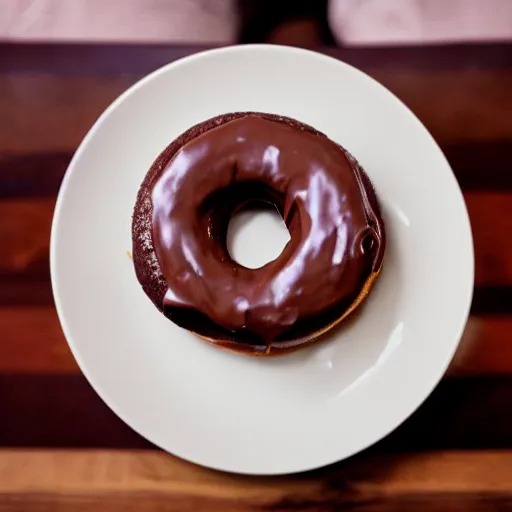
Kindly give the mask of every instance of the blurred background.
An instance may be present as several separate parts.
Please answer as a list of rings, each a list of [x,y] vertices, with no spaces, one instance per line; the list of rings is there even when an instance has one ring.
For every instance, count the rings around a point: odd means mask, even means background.
[[[195,44],[221,44],[269,42],[301,46],[338,45],[379,45],[484,41],[503,41],[512,39],[512,0],[109,0],[0,0],[0,39],[7,41],[151,42]]]

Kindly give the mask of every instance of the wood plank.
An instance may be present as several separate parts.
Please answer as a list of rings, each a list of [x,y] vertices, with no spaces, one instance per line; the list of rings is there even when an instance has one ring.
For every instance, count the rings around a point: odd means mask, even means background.
[[[0,425],[0,447],[73,447],[146,448],[151,446],[114,415],[89,386],[82,375],[21,375],[0,373],[0,410],[2,414]],[[421,450],[468,449],[512,449],[512,377],[445,378],[420,408],[390,435],[371,448],[370,453],[402,453]]]
[[[63,334],[55,309],[51,307],[9,307],[0,309],[0,373],[67,374],[67,373],[76,374],[80,372]]]
[[[475,258],[475,284],[491,286],[496,285],[512,285],[512,237],[505,235],[512,232],[512,195],[499,193],[481,193],[471,192],[464,195],[469,214],[474,238]]]
[[[49,512],[54,510],[80,512],[96,512],[98,508],[112,512],[123,512],[198,511],[210,511],[221,510],[225,512],[258,511],[267,510],[275,512],[295,511],[300,512],[337,512],[341,510],[352,510],[360,512],[407,512],[413,510],[440,512],[510,512],[510,497],[501,495],[481,496],[456,495],[399,497],[395,499],[377,499],[362,503],[352,503],[345,499],[331,500],[327,497],[317,498],[298,503],[294,500],[280,502],[268,508],[248,504],[242,500],[235,504],[215,501],[212,506],[210,498],[192,499],[187,496],[179,501],[175,496],[171,500],[166,496],[138,496],[135,501],[128,497],[107,494],[93,497],[67,496],[25,495],[7,496],[4,508],[0,507],[0,512]]]
[[[444,144],[442,149],[446,156],[463,191],[497,191],[504,192],[512,190],[512,138],[508,140],[474,141],[466,143]]]
[[[120,94],[136,81],[140,76],[126,75],[102,77],[86,76],[78,76],[60,77],[49,74],[31,75],[0,75],[0,118],[2,122],[0,141],[0,153],[61,152],[59,151],[74,152],[89,129],[104,109]]]
[[[0,373],[33,374],[80,374],[79,369],[63,335],[55,309],[51,307],[2,307],[0,311]],[[470,318],[460,345],[452,364],[448,371],[449,376],[512,375],[512,315],[510,316],[474,316]]]
[[[23,273],[33,275],[40,275],[47,272],[49,265],[49,249],[51,226],[55,204],[55,198],[49,199],[26,200],[22,201],[6,200],[0,202],[0,219],[4,219],[0,224],[0,245],[2,249],[0,253],[0,273]]]
[[[506,315],[511,312],[512,304],[512,286],[498,286],[479,286],[475,287],[471,307],[471,314],[476,315]]]
[[[144,510],[271,511],[323,511],[346,510],[371,511],[404,510],[432,510],[466,511],[495,510],[503,511],[512,509],[512,453],[508,451],[464,452],[452,451],[393,456],[357,457],[325,469],[294,476],[270,477],[244,477],[203,469],[160,452],[146,451],[31,451],[1,450],[0,455],[0,511],[52,510],[52,506],[62,510],[91,511],[100,507],[106,510]]]
[[[460,344],[447,373],[448,376],[506,375],[512,375],[512,316],[494,315],[487,316],[471,316],[466,327]]]
[[[51,153],[44,153],[20,155],[0,154],[0,198],[29,198],[56,197],[62,180],[72,155],[70,152],[55,152]]]
[[[4,272],[0,271],[0,307],[18,307],[16,306],[29,307],[50,306],[54,304],[50,276],[49,267],[38,274],[27,272]]]
[[[152,446],[122,422],[102,401],[93,390],[82,375],[21,375],[0,373],[0,446],[68,447],[148,448]]]
[[[0,43],[0,74],[30,74],[39,73],[88,75],[146,74],[168,63],[188,55],[207,49],[207,47],[198,45],[156,44],[88,44],[72,43],[68,44],[60,43]],[[501,45],[497,45],[495,49],[479,48],[475,47],[472,51],[475,56],[479,54],[482,64],[494,61],[497,66],[507,65],[507,60],[499,57]]]
[[[283,512],[291,511],[300,512],[337,512],[341,510],[353,510],[359,512],[408,512],[412,510],[439,512],[511,512],[510,499],[507,495],[455,495],[398,497],[389,499],[377,499],[364,502],[350,502],[347,498],[331,499],[327,496],[297,502],[293,498],[270,506],[253,505],[245,500],[241,500],[235,503],[216,500],[209,498],[191,498],[187,495],[182,498],[153,495],[137,496],[134,500],[131,495],[121,496],[106,493],[94,497],[45,495],[10,495],[5,497],[6,503],[0,503],[0,512],[52,512],[56,509],[60,512],[70,511],[77,512],[97,512],[98,509],[110,512],[133,512],[212,511],[222,510],[224,512],[262,511]]]
[[[20,276],[47,276],[51,224],[55,201],[51,199],[17,200],[0,201],[0,218],[10,220],[0,224],[0,243],[3,249],[0,253],[0,280],[8,274],[16,273]],[[465,197],[473,228],[476,259],[476,286],[512,286],[512,237],[505,235],[512,232],[512,193],[486,192],[466,192]]]
[[[207,46],[166,44],[100,44],[74,43],[68,44],[60,43],[0,43],[0,73],[37,73],[103,75],[133,73],[147,73],[179,58],[208,49]],[[512,45],[507,43],[497,44],[464,44],[352,48],[328,47],[317,50],[360,68],[432,70],[464,70],[468,68],[481,69],[499,69],[512,67]]]
[[[411,70],[381,71],[368,70],[369,74],[393,92],[417,115],[441,146],[482,141],[509,141],[512,137],[512,96],[509,91],[512,87],[512,70],[480,71],[469,67],[465,70],[430,72],[416,72]]]

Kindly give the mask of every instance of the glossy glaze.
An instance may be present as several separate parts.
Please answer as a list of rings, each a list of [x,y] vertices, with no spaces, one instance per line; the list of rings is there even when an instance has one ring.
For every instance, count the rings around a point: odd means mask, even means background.
[[[163,306],[189,308],[201,312],[217,324],[231,331],[248,331],[256,334],[267,343],[291,329],[297,322],[313,318],[342,304],[349,304],[357,297],[369,275],[380,268],[384,247],[383,226],[368,197],[368,184],[358,166],[341,148],[324,136],[304,131],[249,114],[208,131],[184,145],[170,161],[153,188],[153,241],[158,261],[168,285]],[[274,203],[283,216],[291,235],[290,241],[277,259],[258,269],[248,269],[233,261],[226,248],[226,233],[230,218],[238,210],[258,201]]]

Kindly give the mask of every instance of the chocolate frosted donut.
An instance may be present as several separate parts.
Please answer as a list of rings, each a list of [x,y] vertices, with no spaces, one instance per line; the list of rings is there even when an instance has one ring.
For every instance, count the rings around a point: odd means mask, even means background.
[[[263,113],[234,113],[216,117],[192,127],[169,145],[152,165],[138,193],[132,225],[133,257],[137,278],[156,307],[175,323],[220,346],[256,355],[283,353],[312,341],[341,321],[361,303],[381,269],[385,245],[385,231],[376,196],[367,176],[351,155],[320,132],[293,119]],[[230,218],[241,209],[263,202],[275,205],[290,231],[290,240],[279,257],[260,268],[250,270],[230,258],[226,245],[226,236]]]

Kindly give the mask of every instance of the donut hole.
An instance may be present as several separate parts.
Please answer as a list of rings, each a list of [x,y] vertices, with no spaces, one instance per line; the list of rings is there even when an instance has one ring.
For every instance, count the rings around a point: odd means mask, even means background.
[[[275,205],[265,201],[251,201],[234,213],[229,222],[227,233],[227,249],[232,259],[246,268],[257,269],[278,258],[290,239],[290,234],[281,215]]]

